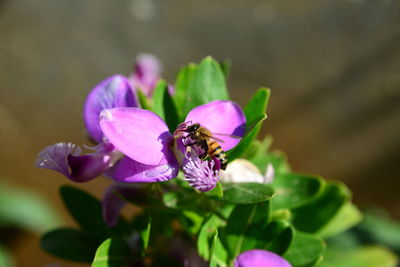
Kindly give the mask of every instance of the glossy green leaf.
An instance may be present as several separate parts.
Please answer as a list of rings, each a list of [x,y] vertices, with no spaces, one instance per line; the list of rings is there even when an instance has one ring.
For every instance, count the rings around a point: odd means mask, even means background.
[[[15,266],[14,262],[11,256],[11,255],[4,247],[0,246],[0,266],[5,267],[11,267]]]
[[[136,91],[141,108],[150,110],[151,108],[151,104],[150,104],[148,99],[144,93],[140,90],[136,90]]]
[[[241,140],[238,145],[237,144],[234,148],[227,152],[228,163],[229,162],[230,162],[237,158],[240,158],[246,151],[250,146],[252,142],[255,138],[263,121],[267,118],[267,114],[262,114],[258,116],[254,119],[254,120],[250,122],[248,130],[245,135]]]
[[[122,238],[118,237],[113,237],[105,240],[98,248],[95,254],[95,256],[91,266],[94,267],[120,267],[127,266],[127,260],[131,250],[127,244]]]
[[[234,204],[246,204],[257,203],[265,201],[269,199],[274,195],[274,191],[271,186],[267,184],[253,183],[231,183],[223,185],[223,201]]]
[[[226,86],[224,74],[223,73],[218,62],[211,57],[206,57],[197,67],[189,84],[185,100],[184,110],[184,114],[186,114],[192,109],[197,106],[208,103],[214,100],[225,100],[229,99],[229,97]]]
[[[174,131],[180,122],[178,114],[173,101],[168,91],[168,85],[164,80],[160,80],[157,85],[154,92],[153,97],[153,111],[157,114],[163,119],[165,120],[169,128],[170,132]]]
[[[328,249],[323,261],[316,266],[320,267],[338,267],[336,266],[345,267],[395,267],[398,263],[398,257],[392,252],[388,249],[383,247],[375,246],[366,246],[350,250],[346,250],[338,249],[332,250]]]
[[[355,205],[350,202],[348,202],[343,205],[339,211],[328,224],[323,227],[323,228],[317,233],[323,237],[327,237],[331,236],[336,235],[354,226],[360,222],[362,218],[362,214]]]
[[[218,217],[216,215],[212,215],[207,219],[201,227],[201,228],[198,234],[197,241],[197,249],[198,253],[202,258],[206,260],[210,260],[211,250],[210,242],[211,238],[215,235],[216,232],[218,227],[222,225],[222,220]]]
[[[191,82],[193,78],[193,76],[197,67],[196,64],[191,63],[187,66],[183,67],[180,69],[175,82],[175,94],[173,95],[173,99],[177,110],[179,114],[180,121],[183,121],[186,115],[184,112],[184,108],[186,100],[187,92],[189,85]]]
[[[296,231],[294,234],[293,240],[287,252],[282,256],[286,259],[291,263],[293,267],[301,267],[312,266],[316,263],[321,259],[326,247],[323,241],[318,237],[309,234],[303,233]]]
[[[47,233],[42,237],[40,245],[43,250],[57,257],[67,260],[75,261],[80,262],[91,262],[95,254],[97,248],[100,243],[91,236],[83,231],[69,228],[60,228],[55,230],[54,230]]]
[[[228,263],[228,254],[226,250],[222,244],[218,236],[218,231],[216,231],[214,236],[213,239],[211,250],[211,254],[210,267],[226,267],[228,266],[227,261]]]
[[[242,252],[250,249],[259,248],[260,244],[264,241],[264,231],[268,223],[269,217],[270,205],[268,201],[256,204],[236,205],[229,217],[226,226],[222,231],[223,241],[229,253],[232,260],[234,258]]]
[[[223,190],[222,186],[220,182],[217,182],[217,184],[214,189],[211,190],[207,192],[205,192],[205,196],[206,195],[210,197],[212,197],[219,198],[219,199],[223,197]]]
[[[325,187],[323,191],[313,200],[307,204],[300,207],[292,210],[293,218],[293,225],[298,229],[302,231],[307,232],[314,233],[318,231],[332,220],[339,211],[343,205],[347,202],[350,197],[350,192],[344,184],[337,182],[329,182]]]
[[[276,176],[272,184],[272,185],[276,193],[272,201],[273,207],[275,209],[291,209],[299,207],[306,204],[311,201],[320,193],[321,193],[325,185],[325,183],[323,179],[319,177],[315,176],[292,173],[287,173],[289,174],[277,175]]]
[[[294,230],[287,221],[278,220],[276,221],[271,221],[264,230],[262,238],[264,242],[260,242],[260,246],[254,247],[274,252],[281,255],[287,251],[293,239]]]
[[[31,191],[14,188],[1,182],[0,187],[0,224],[19,227],[28,230],[40,233],[61,225],[61,219],[59,214],[39,195]]]
[[[116,226],[109,228],[104,221],[102,215],[102,209],[100,201],[95,198],[87,193],[77,188],[70,186],[65,185],[60,188],[60,192],[65,205],[71,215],[84,231],[88,232],[92,235],[97,237],[102,240],[114,234],[122,233],[122,232],[126,231],[127,225],[125,221],[121,218]]]

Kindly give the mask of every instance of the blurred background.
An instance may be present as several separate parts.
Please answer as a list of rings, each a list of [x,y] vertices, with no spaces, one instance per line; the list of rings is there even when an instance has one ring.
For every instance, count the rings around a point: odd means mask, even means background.
[[[274,139],[273,148],[283,150],[287,155],[292,168],[297,172],[316,173],[326,178],[344,181],[354,193],[354,200],[360,207],[381,206],[388,210],[393,218],[400,219],[399,198],[400,121],[400,2],[395,0],[329,0],[310,1],[296,0],[265,1],[261,0],[237,1],[122,0],[118,1],[94,0],[37,0],[0,0],[0,181],[21,189],[37,192],[60,214],[68,225],[73,221],[67,216],[58,195],[58,186],[68,183],[66,178],[53,172],[34,168],[35,157],[43,147],[61,141],[68,141],[82,145],[88,143],[82,119],[82,107],[87,94],[98,82],[115,73],[130,74],[136,54],[143,52],[154,53],[164,64],[164,77],[173,84],[178,68],[190,62],[197,62],[209,54],[218,60],[231,59],[232,67],[228,85],[233,99],[243,106],[260,86],[272,88],[272,96],[268,110],[269,117],[263,128],[262,135],[272,135]],[[38,235],[28,231],[19,234],[9,244],[18,266],[40,266],[51,263],[60,263],[64,266],[75,266],[46,255],[38,246]],[[81,186],[99,197],[109,182],[103,179],[96,179]]]

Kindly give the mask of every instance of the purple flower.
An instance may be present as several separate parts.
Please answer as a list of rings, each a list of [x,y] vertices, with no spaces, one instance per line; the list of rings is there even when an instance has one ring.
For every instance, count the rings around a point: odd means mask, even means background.
[[[36,162],[36,167],[51,169],[61,173],[71,180],[77,182],[86,182],[100,175],[116,162],[122,155],[122,154],[115,150],[114,146],[105,139],[99,124],[99,116],[102,110],[117,107],[138,107],[138,102],[135,93],[131,87],[127,78],[121,75],[114,75],[98,84],[89,94],[84,106],[84,121],[88,132],[91,138],[99,144],[92,148],[87,148],[94,152],[82,155],[82,150],[79,146],[69,143],[58,143],[47,147],[39,153]]]
[[[174,134],[170,133],[166,124],[158,115],[150,111],[137,108],[116,108],[103,111],[100,116],[100,125],[104,134],[110,142],[117,149],[126,155],[118,165],[106,171],[114,180],[122,182],[159,182],[168,180],[176,177],[181,166],[185,177],[194,188],[201,191],[211,190],[217,184],[220,167],[219,159],[205,160],[200,160],[194,145],[183,145],[187,138],[181,130],[192,123],[197,123],[214,133],[222,133],[226,135],[218,137],[222,140],[220,144],[223,150],[228,151],[241,140],[227,136],[230,135],[243,136],[245,125],[245,117],[240,107],[235,102],[217,100],[197,107],[190,111],[184,122]]]
[[[242,253],[236,258],[234,263],[234,267],[267,267],[265,266],[272,267],[292,267],[285,259],[278,255],[274,253],[265,250],[255,249],[253,250],[249,250]]]
[[[137,56],[134,71],[129,78],[129,80],[133,88],[141,90],[146,96],[151,96],[157,84],[161,77],[162,67],[161,63],[158,58],[153,55],[144,53]],[[174,93],[174,88],[170,84],[168,88],[171,95]]]

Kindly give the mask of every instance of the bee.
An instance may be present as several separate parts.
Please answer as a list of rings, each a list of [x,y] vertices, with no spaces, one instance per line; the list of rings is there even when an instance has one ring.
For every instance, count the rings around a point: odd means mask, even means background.
[[[217,135],[227,136],[235,138],[241,138],[233,135],[218,133],[212,133],[206,128],[202,126],[198,123],[194,123],[182,130],[188,134],[185,138],[190,138],[194,142],[191,144],[187,144],[186,146],[198,145],[204,152],[198,157],[204,161],[208,155],[211,158],[217,158],[220,162],[221,169],[224,170],[226,169],[228,163],[225,152],[221,147],[219,143],[223,143],[224,141],[214,136]]]

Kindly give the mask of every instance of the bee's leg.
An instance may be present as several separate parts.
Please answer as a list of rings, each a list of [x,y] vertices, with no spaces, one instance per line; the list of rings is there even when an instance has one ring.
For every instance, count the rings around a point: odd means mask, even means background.
[[[199,155],[199,158],[203,160],[205,160],[206,156],[207,158],[208,152],[208,145],[206,140],[202,140],[200,144],[200,146],[204,151],[202,155]]]

